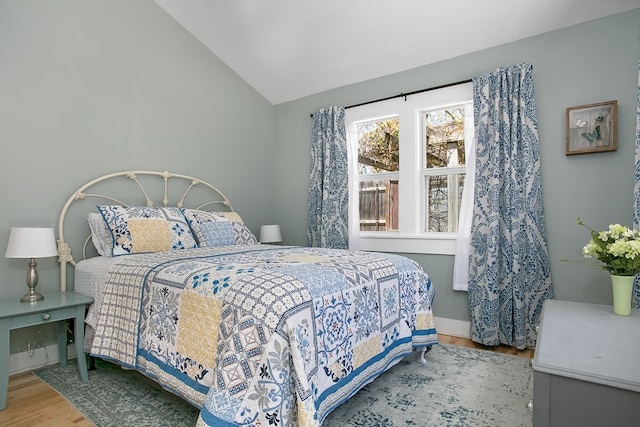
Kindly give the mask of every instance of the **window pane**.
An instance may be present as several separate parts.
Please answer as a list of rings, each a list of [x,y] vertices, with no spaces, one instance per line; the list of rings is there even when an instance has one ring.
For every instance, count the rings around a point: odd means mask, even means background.
[[[398,180],[386,179],[388,180],[364,180],[360,182],[359,198],[360,226],[360,231],[392,231],[398,229]]]
[[[360,231],[390,231],[398,229],[398,178],[389,178],[389,171],[396,177],[399,170],[399,118],[388,119],[365,123],[357,125],[358,139],[358,171],[360,175],[370,175],[361,179],[359,207],[360,211]],[[380,173],[380,178],[374,178]]]
[[[426,217],[426,231],[431,232],[457,232],[458,228],[458,221],[465,175],[463,174],[451,174],[449,175],[437,175],[425,177],[426,199],[428,199]]]
[[[358,142],[358,169],[360,174],[370,174],[395,171],[399,171],[399,120],[397,117],[391,119],[360,124],[357,126]]]
[[[424,135],[425,139],[424,144],[425,162],[426,168],[435,168],[461,166],[465,164],[464,136],[464,105],[450,108],[424,113]]]

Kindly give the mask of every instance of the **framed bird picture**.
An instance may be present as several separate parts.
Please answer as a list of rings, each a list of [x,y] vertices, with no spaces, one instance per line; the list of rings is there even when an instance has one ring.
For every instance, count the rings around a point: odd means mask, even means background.
[[[613,151],[617,150],[617,100],[571,107],[566,109],[566,155]]]

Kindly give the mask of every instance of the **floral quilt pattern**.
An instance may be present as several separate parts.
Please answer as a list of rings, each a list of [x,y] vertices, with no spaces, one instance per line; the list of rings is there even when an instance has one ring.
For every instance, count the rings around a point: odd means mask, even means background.
[[[328,413],[415,348],[429,346],[437,342],[431,309],[434,293],[428,275],[411,259],[394,255],[329,249],[253,245],[203,248],[171,254],[145,254],[112,267],[99,313],[92,354],[131,366],[156,379],[165,387],[201,408],[198,426],[319,426]]]

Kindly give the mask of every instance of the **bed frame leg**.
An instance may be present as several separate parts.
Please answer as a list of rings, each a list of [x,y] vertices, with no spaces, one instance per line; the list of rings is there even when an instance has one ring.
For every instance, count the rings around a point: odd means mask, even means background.
[[[425,356],[426,353],[431,350],[431,346],[427,346],[429,347],[423,347],[420,351],[419,356],[417,352],[416,360],[421,364],[426,365],[427,362]]]

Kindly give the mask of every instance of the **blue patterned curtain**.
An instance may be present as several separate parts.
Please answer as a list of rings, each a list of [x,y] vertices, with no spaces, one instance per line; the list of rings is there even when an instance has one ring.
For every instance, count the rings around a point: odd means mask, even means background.
[[[476,138],[476,180],[471,234],[472,238],[469,271],[469,301],[471,316],[471,336],[474,341],[489,346],[504,344],[522,349],[536,344],[536,329],[544,300],[553,297],[543,209],[537,118],[532,75],[533,67],[529,64],[519,64],[508,68],[500,68],[494,73],[486,73],[473,79],[474,115]]]
[[[640,229],[640,60],[639,58],[638,67],[638,77],[637,100],[637,123],[635,149],[635,172],[634,195],[634,229]],[[640,276],[636,276],[634,285],[633,302],[633,307],[640,308]]]
[[[313,115],[313,121],[311,143],[311,157],[312,163],[310,177],[308,212],[308,227],[307,231],[310,247],[321,247],[347,249],[348,243],[348,156],[344,115],[345,111],[344,107],[330,107],[321,110]]]

